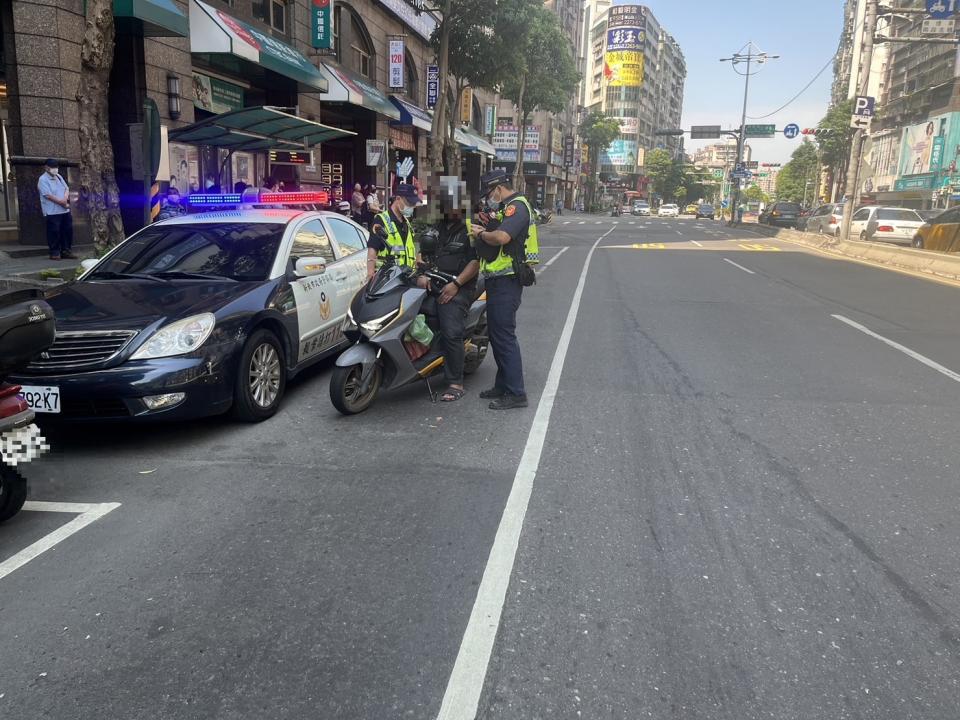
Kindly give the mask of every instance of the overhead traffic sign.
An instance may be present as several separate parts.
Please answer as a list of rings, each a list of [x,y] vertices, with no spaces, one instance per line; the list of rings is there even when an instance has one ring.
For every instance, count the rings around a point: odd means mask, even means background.
[[[717,125],[718,126],[691,126],[691,139],[719,139],[721,135],[721,126]]]
[[[921,33],[924,35],[936,35],[951,34],[955,32],[956,26],[956,20],[952,17],[948,19],[939,19],[927,18],[923,19],[921,26]]]
[[[757,125],[745,125],[745,136],[755,138],[774,137],[776,130],[776,126],[773,124],[761,124]]]
[[[790,123],[784,127],[783,132],[784,136],[788,139],[793,139],[797,137],[800,133],[800,126],[794,123]]]
[[[875,113],[875,97],[871,96],[857,96],[855,99],[853,114],[858,116],[873,117]]]
[[[947,19],[953,16],[957,13],[957,0],[926,0],[926,10],[929,17],[935,19]]]

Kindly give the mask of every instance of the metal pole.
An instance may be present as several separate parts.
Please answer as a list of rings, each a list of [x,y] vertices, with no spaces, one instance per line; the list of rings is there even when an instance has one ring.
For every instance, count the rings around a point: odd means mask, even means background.
[[[845,189],[846,199],[844,206],[840,237],[844,240],[849,240],[851,221],[858,195],[859,172],[866,133],[861,129],[857,129],[852,143]],[[868,94],[874,43],[874,36],[876,31],[878,12],[878,0],[867,0],[864,28],[864,39],[861,54],[862,60],[859,73],[858,85],[858,94],[864,97]]]
[[[753,46],[750,45],[746,56],[747,66],[745,77],[745,82],[741,124],[737,144],[737,158],[734,169],[735,172],[743,161],[743,155],[745,143],[745,124],[748,98],[750,71],[750,67],[753,55]],[[740,191],[741,179],[738,177],[733,180],[733,197],[731,211],[731,224],[738,216],[738,210],[740,202]]]

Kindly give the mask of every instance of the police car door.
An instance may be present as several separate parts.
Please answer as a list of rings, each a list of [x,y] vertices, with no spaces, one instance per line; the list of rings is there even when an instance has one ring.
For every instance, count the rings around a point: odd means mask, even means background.
[[[292,280],[291,285],[295,301],[299,331],[298,363],[319,355],[340,343],[342,315],[335,312],[334,305],[336,282],[334,274],[337,259],[329,234],[322,221],[318,218],[304,222],[295,230],[290,256],[291,266],[300,257],[322,257],[327,265],[326,271],[318,275]]]
[[[334,276],[335,282],[334,304],[338,315],[345,316],[352,300],[356,293],[366,282],[367,265],[366,250],[366,231],[354,223],[342,218],[327,216],[325,219],[335,242],[335,248],[338,254],[338,260]]]

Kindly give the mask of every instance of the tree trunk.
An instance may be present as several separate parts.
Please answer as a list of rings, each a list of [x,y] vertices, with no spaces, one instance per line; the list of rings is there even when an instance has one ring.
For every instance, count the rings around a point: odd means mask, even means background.
[[[440,29],[439,55],[437,62],[439,69],[439,83],[437,103],[435,108],[428,149],[429,161],[432,171],[436,174],[442,173],[444,168],[444,150],[446,143],[446,133],[447,79],[449,63],[449,45],[450,27],[449,20],[451,13],[452,0],[443,0]]]
[[[462,99],[465,83],[464,79],[456,78],[454,86],[454,93],[451,105],[451,111],[448,125],[449,133],[445,150],[446,166],[448,174],[459,178],[462,170],[460,147],[456,140],[456,130],[460,123],[459,119]]]
[[[80,165],[80,197],[88,209],[96,249],[99,256],[125,238],[119,207],[119,193],[115,174],[113,149],[110,141],[108,123],[108,95],[109,79],[113,62],[115,32],[112,0],[87,0],[86,22],[81,51],[81,71],[77,96],[79,115]]]
[[[524,192],[525,186],[523,171],[524,151],[526,128],[526,117],[523,104],[526,85],[526,72],[521,76],[521,83],[518,96],[516,117],[520,119],[520,126],[518,130],[518,138],[517,157],[513,182],[514,189],[521,194]]]

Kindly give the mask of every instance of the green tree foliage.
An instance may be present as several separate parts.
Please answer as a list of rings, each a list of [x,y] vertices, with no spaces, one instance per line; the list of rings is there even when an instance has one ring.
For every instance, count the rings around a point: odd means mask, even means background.
[[[682,163],[674,159],[670,153],[663,149],[656,149],[646,154],[645,164],[645,173],[651,180],[653,191],[665,199],[675,199],[678,188],[685,185],[687,177]]]
[[[593,206],[595,202],[595,189],[596,170],[599,165],[600,154],[607,149],[610,145],[620,134],[620,127],[617,120],[607,116],[602,111],[591,111],[579,126],[579,135],[588,148],[591,170],[588,182],[590,194],[589,206]]]
[[[805,184],[808,180],[815,181],[818,168],[817,151],[812,143],[805,141],[793,152],[791,159],[782,169],[777,178],[777,199],[786,201],[801,202],[804,197]],[[812,187],[807,194],[808,200],[812,195]]]
[[[820,150],[822,163],[830,168],[835,172],[842,171],[848,163],[853,135],[853,130],[849,127],[854,101],[850,99],[836,105],[829,110],[817,126],[830,132],[817,136],[817,144]]]
[[[753,184],[743,192],[742,198],[749,202],[756,202],[769,203],[770,199],[768,195],[757,185]]]

